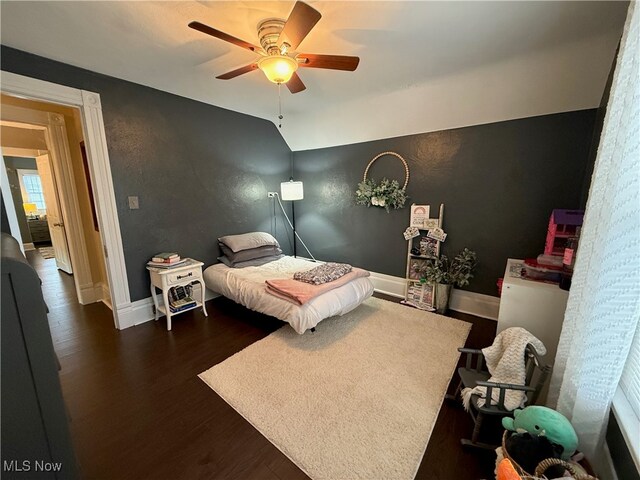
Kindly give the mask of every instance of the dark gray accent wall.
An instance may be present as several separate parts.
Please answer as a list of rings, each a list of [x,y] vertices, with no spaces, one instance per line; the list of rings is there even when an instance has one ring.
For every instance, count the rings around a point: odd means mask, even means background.
[[[476,275],[467,290],[497,296],[496,280],[503,275],[507,258],[535,257],[543,251],[548,221],[552,208],[579,208],[594,123],[595,110],[586,110],[407,136],[349,145],[294,153],[295,179],[304,181],[305,199],[296,203],[296,227],[316,258],[348,262],[375,272],[404,277],[406,262],[406,243],[402,235],[409,222],[409,207],[387,213],[382,208],[355,206],[354,193],[368,163],[376,155],[385,151],[396,151],[408,161],[411,175],[408,189],[409,203],[429,204],[436,209],[441,202],[445,204],[444,229],[449,235],[443,246],[443,253],[454,254],[465,246],[477,251],[479,262]],[[369,173],[376,181],[385,176],[403,181],[404,174],[401,162],[387,155],[376,162]]]
[[[17,173],[17,169],[37,170],[37,164],[35,158],[28,158],[4,156],[4,160],[10,187],[15,210],[23,243],[32,243],[31,234],[27,222],[23,207],[23,200],[20,188],[19,179]]]
[[[619,46],[618,47],[609,74],[601,100],[601,101],[596,113],[594,129],[593,133],[585,176],[583,183],[583,188],[581,194],[581,205],[583,209],[586,208],[591,181],[594,170],[595,163],[599,146],[608,104],[616,65]]]
[[[131,296],[134,301],[149,296],[149,282],[144,263],[155,253],[169,250],[204,261],[206,265],[216,263],[218,236],[257,230],[271,231],[273,204],[267,200],[266,191],[279,190],[279,183],[290,175],[290,151],[274,124],[268,121],[216,107],[2,46],[1,51],[2,70],[99,93],[101,100]],[[286,251],[289,247],[282,221],[278,221],[279,231],[274,232]],[[127,196],[139,196],[140,210],[128,210]],[[216,83],[212,77],[211,88],[216,88]]]
[[[3,158],[5,162],[5,166],[18,169],[28,169],[37,170],[37,163],[35,158],[23,157],[17,157],[5,155]]]

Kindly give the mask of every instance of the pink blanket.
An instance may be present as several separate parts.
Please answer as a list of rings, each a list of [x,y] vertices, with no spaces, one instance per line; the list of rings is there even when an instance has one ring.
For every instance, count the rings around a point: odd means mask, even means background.
[[[350,273],[348,273],[336,280],[319,285],[315,285],[291,279],[282,279],[266,280],[267,288],[267,292],[275,296],[289,301],[298,305],[302,305],[312,299],[326,292],[346,284],[357,278],[370,276],[368,271],[354,267]]]

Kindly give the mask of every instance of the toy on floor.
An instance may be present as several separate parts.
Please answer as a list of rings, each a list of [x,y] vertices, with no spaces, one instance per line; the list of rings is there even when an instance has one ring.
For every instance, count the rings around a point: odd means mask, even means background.
[[[496,471],[496,480],[521,480],[520,475],[514,467],[512,463],[508,458],[504,458],[498,465]]]
[[[510,458],[519,466],[527,472],[534,472],[539,464],[543,461],[550,458],[560,458],[562,453],[562,447],[553,443],[545,436],[532,434],[525,432],[523,433],[515,433],[507,437],[504,444]],[[553,465],[545,475],[549,478],[561,477],[564,473],[564,468]]]
[[[550,442],[546,437],[532,435],[527,432],[523,433],[517,433],[505,432],[502,446],[496,449],[496,480],[518,480],[526,478],[533,480],[545,480],[549,479],[558,480],[599,480],[588,474],[583,467],[574,461],[583,455],[579,453],[574,456],[573,461],[565,461],[560,459],[561,447]]]
[[[569,460],[576,450],[578,445],[578,440],[577,435],[570,422],[560,413],[552,409],[541,406],[529,406],[521,410],[517,408],[514,412],[514,418],[505,417],[501,420],[504,428],[511,431],[515,431],[520,433],[527,432],[537,436],[545,436],[553,443],[561,446],[563,450],[561,456],[562,460]]]

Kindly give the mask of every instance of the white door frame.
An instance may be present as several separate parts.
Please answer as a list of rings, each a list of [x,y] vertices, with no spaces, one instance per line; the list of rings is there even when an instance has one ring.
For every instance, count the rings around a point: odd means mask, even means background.
[[[15,127],[43,130],[46,143],[55,199],[60,209],[60,216],[63,221],[59,228],[63,228],[64,241],[65,245],[53,241],[55,234],[48,219],[52,240],[56,249],[56,258],[60,247],[64,248],[70,257],[64,259],[72,264],[61,270],[73,275],[78,300],[82,305],[93,303],[99,300],[96,296],[88,255],[82,222],[70,150],[64,118],[61,114],[35,110],[11,105],[3,105],[0,120],[1,125],[11,124]],[[61,263],[56,259],[59,269]]]
[[[0,90],[7,94],[80,108],[83,130],[92,187],[94,192],[100,235],[105,252],[105,260],[115,324],[116,328],[123,329],[135,324],[129,289],[122,241],[108,153],[100,98],[100,94],[48,82],[0,70]],[[13,207],[5,205],[7,210]]]

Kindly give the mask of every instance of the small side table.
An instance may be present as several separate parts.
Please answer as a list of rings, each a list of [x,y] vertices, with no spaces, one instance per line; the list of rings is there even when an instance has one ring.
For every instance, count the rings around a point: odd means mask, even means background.
[[[178,266],[170,268],[163,268],[147,266],[147,269],[150,273],[150,280],[151,284],[150,288],[155,309],[155,320],[157,321],[162,314],[166,315],[167,319],[167,330],[170,331],[172,326],[171,321],[172,316],[201,307],[205,316],[208,316],[205,304],[205,286],[202,275],[202,269],[203,263],[192,259],[187,259],[187,261]],[[196,301],[196,305],[188,309],[182,310],[178,312],[171,312],[169,305],[168,292],[171,287],[184,286],[189,285],[196,282],[200,283],[201,289],[201,297],[200,301]],[[161,289],[164,304],[159,306],[156,294],[156,288]]]

